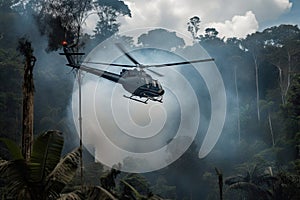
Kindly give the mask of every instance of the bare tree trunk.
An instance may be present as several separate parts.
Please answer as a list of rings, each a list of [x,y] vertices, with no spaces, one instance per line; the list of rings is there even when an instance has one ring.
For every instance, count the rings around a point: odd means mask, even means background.
[[[268,121],[271,135],[272,139],[272,145],[274,148],[275,144],[274,134],[273,130],[271,116],[269,111],[268,114]]]
[[[286,103],[286,98],[291,82],[291,71],[292,73],[291,64],[291,56],[289,52],[287,52],[288,60],[288,69],[286,70],[283,69],[285,68],[280,67],[280,63],[271,63],[276,66],[279,71],[279,83],[281,95],[282,104],[285,105]]]
[[[257,58],[253,55],[255,65],[255,69],[256,85],[256,99],[257,109],[257,113],[258,121],[260,121],[260,113],[259,98],[260,100],[259,93],[259,87],[258,72],[258,67],[259,67],[257,62]]]
[[[286,97],[290,86],[291,80],[291,70],[292,72],[291,67],[291,56],[289,52],[287,53],[288,55],[288,65],[287,78],[287,82],[284,92],[284,106],[286,103]]]
[[[223,200],[223,175],[221,171],[217,168],[215,168],[216,173],[218,177],[219,191],[219,196],[220,200]]]
[[[25,57],[24,73],[23,88],[22,86],[23,94],[23,102],[22,125],[22,153],[25,159],[28,161],[30,157],[31,153],[33,137],[33,131],[34,109],[34,91],[33,72],[33,68],[35,64],[36,58],[32,55],[33,51],[31,47],[31,43],[26,40],[22,39],[19,42],[19,46],[18,48],[20,51]]]
[[[280,66],[275,65],[277,68],[279,72],[279,84],[280,88],[281,92],[280,90],[282,103],[284,106],[285,103],[284,91],[283,93],[284,89],[283,90],[284,87],[283,81],[282,70],[280,67]]]
[[[238,135],[238,139],[239,145],[241,140],[240,120],[240,116],[239,101],[239,96],[237,82],[237,76],[236,72],[237,68],[235,65],[234,70],[234,74],[235,86],[236,96],[237,116],[237,121]]]

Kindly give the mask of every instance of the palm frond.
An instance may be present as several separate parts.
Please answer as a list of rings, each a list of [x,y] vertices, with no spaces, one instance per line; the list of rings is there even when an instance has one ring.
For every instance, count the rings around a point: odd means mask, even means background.
[[[229,189],[239,189],[251,194],[255,194],[263,199],[271,199],[272,195],[269,191],[262,188],[252,183],[248,182],[238,182],[231,185],[230,185]]]
[[[137,200],[138,199],[143,199],[143,196],[132,186],[124,180],[121,180],[121,181],[125,186],[126,187],[130,189],[133,193]]]
[[[110,200],[117,200],[117,198],[111,193],[104,188],[99,186],[95,186],[93,187],[89,187],[87,190],[87,198],[89,199],[93,199]]]
[[[257,185],[262,185],[264,184],[271,185],[277,181],[279,179],[276,177],[272,176],[268,174],[264,174],[266,175],[260,175],[262,176],[254,177],[256,178],[252,180],[253,183]]]
[[[66,194],[62,194],[57,200],[82,200],[84,199],[80,193],[79,191],[73,191],[75,192],[71,192]]]
[[[5,173],[9,165],[9,161],[4,160],[0,160],[0,177],[2,177]]]
[[[238,176],[232,176],[228,177],[225,179],[225,183],[226,185],[230,185],[240,182],[246,182],[246,178],[245,177],[241,175],[236,175]]]
[[[47,176],[46,181],[47,179],[46,188],[46,192],[54,196],[57,196],[63,189],[73,178],[75,175],[79,165],[81,152],[80,148],[77,148],[65,156],[57,165],[51,173]]]
[[[46,176],[50,174],[50,172],[54,169],[58,162],[59,162],[64,141],[63,138],[62,133],[58,131],[48,131],[43,134],[37,137],[38,138],[34,141],[33,148],[30,160],[30,165],[31,177],[30,177],[33,182],[39,182],[43,180]]]
[[[28,172],[28,167],[26,162],[23,158],[18,160],[8,161],[0,161],[0,177],[4,179],[5,181],[5,187],[8,193],[14,196],[18,195],[19,191],[22,191],[27,184],[27,179],[29,175]]]

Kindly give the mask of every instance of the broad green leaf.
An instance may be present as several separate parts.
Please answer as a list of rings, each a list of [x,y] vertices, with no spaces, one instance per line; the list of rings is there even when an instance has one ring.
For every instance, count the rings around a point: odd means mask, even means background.
[[[79,196],[81,195],[76,194],[76,190],[75,192],[67,193],[68,194],[63,194],[56,200],[81,200],[83,199]]]
[[[9,161],[4,160],[0,160],[0,177],[2,177],[5,173],[9,165]]]
[[[62,190],[73,178],[76,174],[79,165],[81,152],[80,148],[77,148],[68,154],[59,162],[55,168],[49,175],[46,179],[47,183],[46,187],[46,191],[50,194],[54,196],[57,196]]]
[[[132,191],[137,199],[142,199],[142,195],[132,186],[124,180],[121,180],[122,183]]]
[[[6,187],[8,193],[12,195],[13,196],[17,196],[20,191],[24,190],[28,184],[27,180],[28,176],[28,167],[26,162],[23,158],[18,160],[6,161],[0,161],[0,177],[4,179],[5,179],[6,183],[5,187]]]
[[[117,198],[111,193],[104,188],[99,186],[94,186],[96,187],[92,187],[88,188],[88,199],[102,199],[117,200]]]
[[[20,147],[13,141],[9,139],[5,138],[0,138],[0,142],[1,140],[6,146],[9,151],[10,154],[14,160],[23,159],[23,158]]]
[[[64,141],[63,138],[62,133],[58,131],[48,131],[43,134],[37,137],[33,145],[32,154],[30,159],[31,181],[36,182],[42,181],[45,177],[49,175],[59,162],[63,146]]]

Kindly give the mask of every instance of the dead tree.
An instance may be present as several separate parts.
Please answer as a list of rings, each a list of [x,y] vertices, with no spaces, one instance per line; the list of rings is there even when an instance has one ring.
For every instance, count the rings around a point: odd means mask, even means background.
[[[22,153],[25,159],[29,160],[31,153],[32,144],[33,138],[33,131],[34,109],[34,89],[33,74],[33,70],[36,60],[36,59],[33,55],[33,50],[31,46],[31,42],[30,42],[24,38],[20,38],[18,46],[18,49],[23,56],[25,57],[24,70],[24,75],[22,91],[23,91],[23,102],[22,125]]]
[[[217,168],[215,168],[216,173],[218,177],[219,190],[219,194],[220,200],[223,200],[223,175],[221,171]]]

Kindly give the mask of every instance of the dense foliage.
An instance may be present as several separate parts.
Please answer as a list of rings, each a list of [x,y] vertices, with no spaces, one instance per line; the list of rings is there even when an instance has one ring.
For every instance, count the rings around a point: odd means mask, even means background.
[[[257,193],[261,199],[298,199],[300,188],[300,38],[300,28],[294,25],[282,25],[273,27],[248,35],[245,39],[233,38],[219,38],[217,30],[212,27],[206,29],[204,34],[199,35],[200,17],[192,17],[187,27],[196,43],[200,43],[215,60],[224,80],[228,101],[228,112],[224,129],[221,138],[212,153],[206,158],[200,161],[197,154],[199,145],[196,140],[181,158],[164,169],[143,175],[122,173],[109,179],[111,186],[103,185],[103,177],[113,172],[109,170],[103,172],[102,164],[90,162],[85,164],[85,187],[82,191],[77,187],[80,183],[79,174],[63,192],[73,192],[68,195],[78,199],[93,195],[95,199],[112,199],[117,197],[123,199],[159,199],[158,195],[164,198],[175,199],[219,199],[219,187],[223,187],[223,199],[257,199]],[[64,136],[67,140],[64,151],[68,151],[78,145],[78,139],[71,121],[67,117],[69,103],[72,91],[73,77],[66,74],[70,71],[63,67],[65,61],[58,57],[56,50],[60,48],[60,42],[67,37],[71,39],[80,37],[86,44],[85,48],[89,49],[118,31],[120,24],[116,21],[119,15],[130,15],[130,11],[125,3],[117,0],[111,1],[41,1],[31,0],[24,6],[24,1],[12,0],[0,0],[0,116],[1,138],[8,138],[20,144],[22,93],[21,87],[23,72],[22,58],[16,50],[18,38],[25,35],[31,39],[37,61],[34,73],[36,89],[35,98],[35,133],[50,129],[58,129],[64,132]],[[146,46],[149,42],[160,43],[152,40],[155,34],[172,38],[170,48],[184,48],[184,42],[173,33],[159,29],[142,35],[137,39],[140,44]],[[93,11],[100,17],[92,35],[84,34],[76,28]],[[0,147],[1,167],[6,160],[12,159],[12,164],[22,168],[27,165],[22,159],[16,160],[7,151],[2,142]],[[56,155],[46,163],[41,163],[46,171],[41,180],[45,181],[45,175],[49,175],[60,159]],[[29,172],[23,171],[12,178],[20,178],[24,181]],[[19,183],[13,190],[21,189],[23,195],[29,195]],[[32,158],[37,164],[41,151]],[[34,179],[41,172],[41,168],[36,169]],[[219,183],[221,175],[224,180],[224,186]],[[60,195],[61,199],[69,199],[66,195]],[[1,189],[5,185],[2,179],[0,183]],[[215,168],[221,171],[217,175]],[[72,15],[75,9],[77,15]],[[43,144],[37,144],[43,149]],[[4,198],[3,192],[0,197]]]

